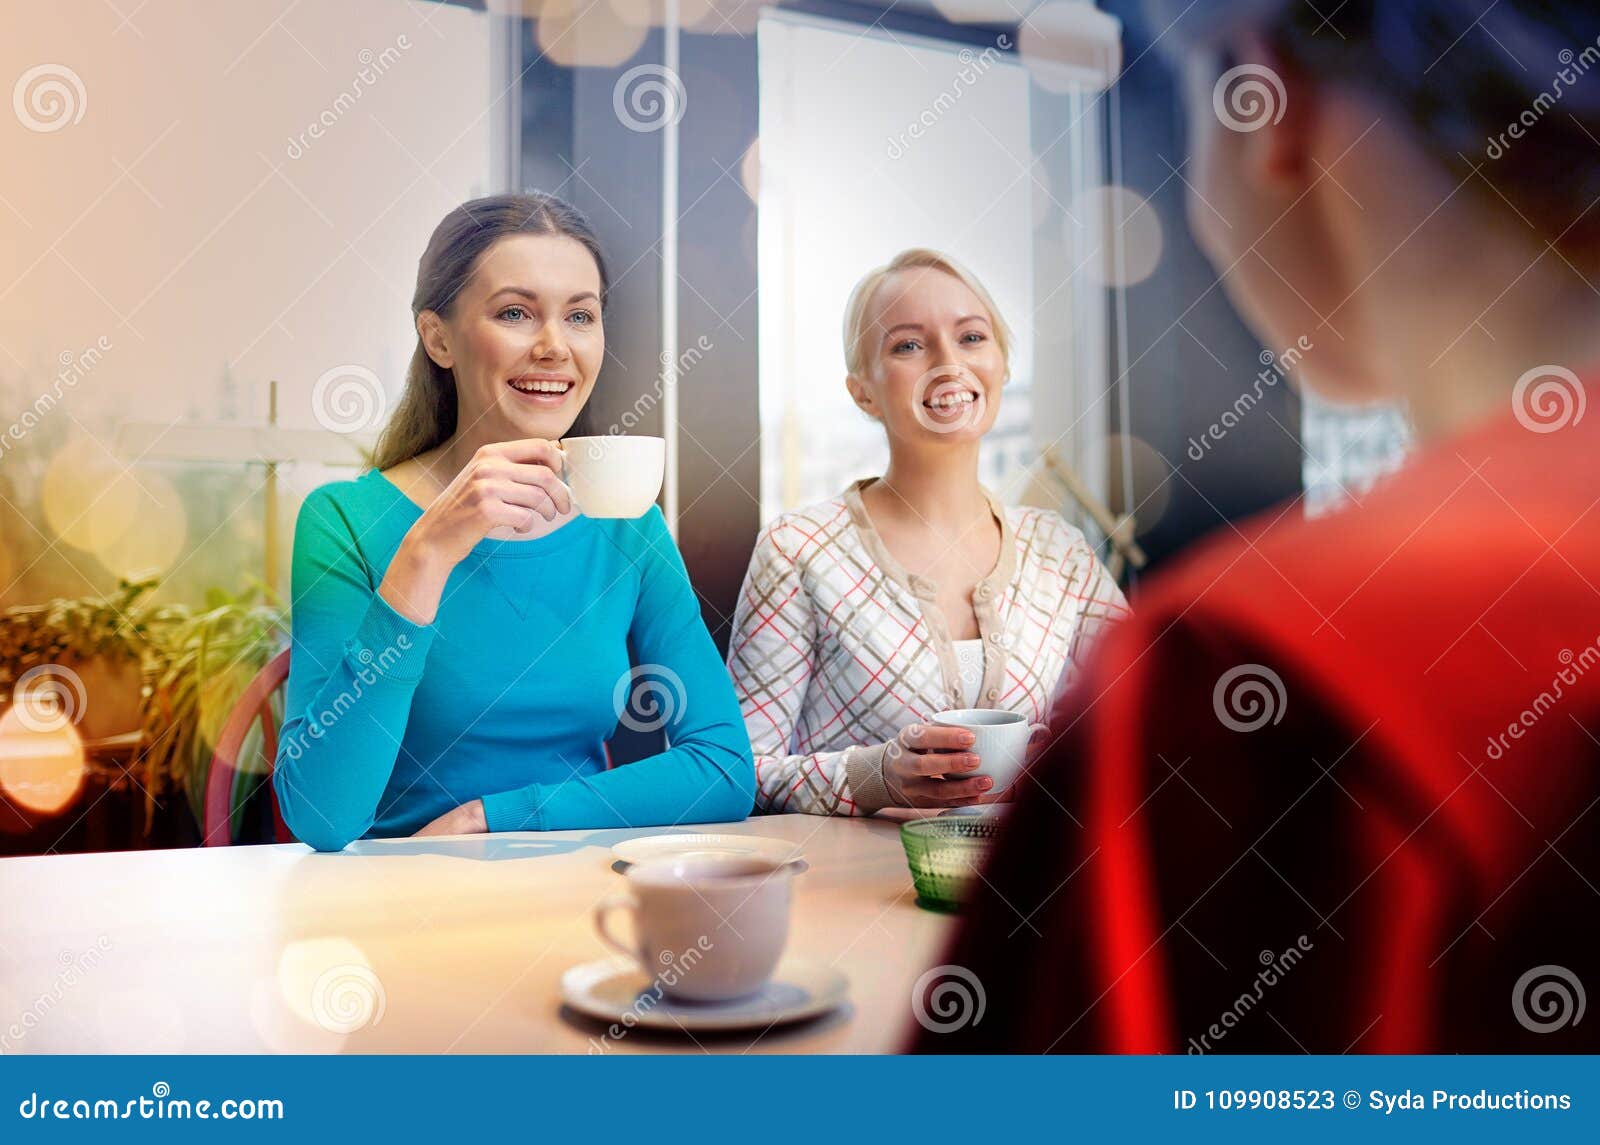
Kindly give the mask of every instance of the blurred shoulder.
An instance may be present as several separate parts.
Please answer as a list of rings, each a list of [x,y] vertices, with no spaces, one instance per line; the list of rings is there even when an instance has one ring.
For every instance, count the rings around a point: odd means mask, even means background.
[[[856,544],[853,521],[845,497],[839,496],[781,513],[761,529],[757,539],[753,561],[782,561],[801,567],[841,544]]]
[[[1056,510],[1031,505],[1006,506],[1005,511],[1008,523],[1019,542],[1038,546],[1043,549],[1063,552],[1077,548],[1088,548],[1089,544],[1081,529],[1069,522]]]
[[[368,470],[356,477],[324,483],[307,494],[300,506],[298,520],[301,525],[343,526],[359,533],[362,526],[383,516],[404,496],[376,470]]]
[[[1075,570],[1091,570],[1100,561],[1096,551],[1081,529],[1069,522],[1057,511],[1035,506],[1022,505],[1008,507],[1005,512],[1015,540],[1019,568],[1042,568],[1069,574]]]
[[[1472,606],[1468,621],[1514,586],[1517,595],[1548,593],[1548,603],[1592,601],[1594,593],[1560,562],[1546,561],[1551,538],[1563,538],[1561,554],[1580,569],[1600,557],[1600,532],[1583,527],[1600,481],[1600,434],[1586,426],[1545,437],[1528,431],[1509,416],[1420,450],[1397,472],[1326,514],[1308,518],[1299,497],[1217,530],[1149,584],[1150,596],[1175,608],[1192,607],[1264,623],[1269,611],[1291,621],[1308,620],[1318,632],[1355,617],[1403,627],[1423,614],[1437,618],[1454,607]]]

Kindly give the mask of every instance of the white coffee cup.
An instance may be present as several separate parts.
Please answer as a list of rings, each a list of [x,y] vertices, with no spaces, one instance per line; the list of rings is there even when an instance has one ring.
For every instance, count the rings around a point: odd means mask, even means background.
[[[566,438],[560,442],[565,458],[565,481],[579,510],[586,516],[596,518],[636,518],[646,513],[659,494],[664,478],[665,440],[657,437],[608,435],[604,436]]]
[[[985,775],[993,781],[992,792],[998,793],[1009,787],[1020,773],[1027,759],[1028,746],[1036,734],[1050,732],[1045,724],[1030,724],[1024,716],[1014,712],[990,709],[951,709],[935,713],[929,720],[934,724],[965,728],[973,733],[976,741],[968,751],[979,756],[980,765],[976,772],[959,772],[959,779]]]
[[[634,960],[660,990],[674,999],[696,1002],[720,1001],[755,993],[770,979],[787,941],[794,865],[755,857],[664,858],[642,862],[628,869],[629,894],[610,896],[594,906],[593,917],[599,936],[609,945]],[[626,909],[633,915],[634,943],[617,938],[607,926],[611,912]]]

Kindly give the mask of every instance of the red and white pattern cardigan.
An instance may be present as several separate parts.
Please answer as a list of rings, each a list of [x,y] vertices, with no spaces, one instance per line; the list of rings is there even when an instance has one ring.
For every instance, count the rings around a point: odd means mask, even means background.
[[[945,709],[966,706],[957,659],[933,581],[907,573],[886,549],[861,500],[862,480],[837,498],[780,516],[758,538],[735,614],[728,665],[755,755],[759,809],[868,816],[892,801],[882,773],[884,749],[903,727]],[[1126,600],[1081,533],[1054,512],[1032,507],[1005,508],[986,492],[1003,534],[996,568],[976,585],[971,598],[984,647],[984,670],[977,706],[1015,711],[1034,721],[1043,721],[1057,692],[1071,683],[1086,647],[1104,626],[1128,614]]]

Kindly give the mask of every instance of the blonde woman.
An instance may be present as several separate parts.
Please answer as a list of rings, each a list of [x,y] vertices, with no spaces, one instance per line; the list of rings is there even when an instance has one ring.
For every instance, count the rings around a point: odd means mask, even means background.
[[[995,422],[1008,372],[1010,332],[981,282],[951,259],[932,250],[911,249],[866,276],[851,294],[845,320],[846,385],[857,406],[885,428],[891,457],[884,476],[859,481],[833,499],[778,517],[758,538],[736,612],[728,664],[755,756],[759,809],[867,816],[887,806],[956,807],[1002,798],[987,777],[964,777],[979,766],[970,731],[929,725],[929,715],[948,708],[982,707],[1014,711],[1038,722],[1096,632],[1128,611],[1123,596],[1080,532],[1046,509],[1003,507],[978,481],[979,443]]]

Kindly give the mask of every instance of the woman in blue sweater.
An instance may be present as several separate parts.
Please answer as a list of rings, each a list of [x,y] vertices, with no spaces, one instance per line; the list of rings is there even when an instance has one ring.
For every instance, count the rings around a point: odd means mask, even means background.
[[[604,357],[602,313],[608,280],[597,239],[581,214],[554,196],[498,195],[462,204],[438,225],[420,263],[413,308],[419,338],[402,399],[378,443],[372,471],[313,491],[300,510],[294,548],[291,670],[274,783],[285,820],[300,840],[328,852],[361,837],[630,826],[742,819],[753,809],[753,760],[737,703],[680,558],[657,507],[638,519],[589,519],[568,498],[557,440],[573,428],[592,391]],[[646,695],[652,724],[666,732],[668,751],[609,771],[604,744],[634,694]]]

